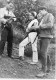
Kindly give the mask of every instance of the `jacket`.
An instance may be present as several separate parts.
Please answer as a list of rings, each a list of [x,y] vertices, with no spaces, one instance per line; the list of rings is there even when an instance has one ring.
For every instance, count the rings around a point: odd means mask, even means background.
[[[40,32],[39,37],[52,38],[53,38],[53,34],[54,26],[54,17],[51,13],[47,13],[42,19],[40,23]]]

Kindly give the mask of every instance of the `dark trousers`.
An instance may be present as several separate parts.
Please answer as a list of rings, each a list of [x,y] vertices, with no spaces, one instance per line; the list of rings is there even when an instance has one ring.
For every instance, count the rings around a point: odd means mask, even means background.
[[[2,30],[1,35],[0,48],[0,55],[3,53],[5,44],[7,40],[7,52],[9,57],[11,57],[12,52],[12,48],[13,38],[13,34],[12,25],[10,24],[6,25],[8,26],[3,27],[4,25],[1,26],[2,28],[3,26]]]
[[[40,53],[39,53],[41,58],[42,66],[42,70],[45,72],[49,70],[51,66],[51,62],[50,55],[48,52],[49,52],[49,46],[51,39],[47,38],[41,38],[40,41]]]

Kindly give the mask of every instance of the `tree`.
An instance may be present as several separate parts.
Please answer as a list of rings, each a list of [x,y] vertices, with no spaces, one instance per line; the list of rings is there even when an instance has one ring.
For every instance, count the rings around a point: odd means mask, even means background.
[[[0,3],[0,8],[4,7],[3,6],[3,3],[1,1]]]

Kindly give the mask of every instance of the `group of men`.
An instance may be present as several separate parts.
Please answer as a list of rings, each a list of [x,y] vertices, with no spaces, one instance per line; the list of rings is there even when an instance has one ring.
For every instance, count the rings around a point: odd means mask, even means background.
[[[49,48],[48,50],[49,46],[49,45],[51,41],[51,40],[53,37],[54,23],[54,16],[50,13],[48,13],[46,8],[44,7],[39,7],[39,11],[37,16],[36,12],[31,12],[33,13],[29,14],[29,19],[31,20],[29,24],[28,25],[27,30],[26,28],[26,32],[28,32],[28,37],[23,40],[19,45],[19,53],[20,59],[24,59],[24,47],[30,42],[31,42],[32,48],[32,53],[33,51],[32,58],[32,62],[31,60],[30,64],[36,64],[38,61],[38,54],[40,55],[42,64],[42,70],[44,71],[36,76],[43,76],[44,74],[45,73],[49,71],[49,69],[50,71],[52,66],[50,56],[48,53]],[[39,37],[40,39],[40,53],[38,53],[37,47],[37,42]]]
[[[37,64],[38,60],[38,54],[41,56],[42,68],[43,72],[40,74],[36,76],[42,76],[51,69],[51,62],[50,55],[48,53],[48,48],[50,47],[48,47],[50,43],[52,38],[53,38],[53,32],[54,20],[54,16],[50,13],[48,13],[47,9],[44,7],[39,7],[38,12],[38,14],[35,12],[34,11],[29,14],[29,18],[30,22],[27,27],[26,32],[27,34],[28,32],[28,37],[25,38],[19,45],[19,59],[23,59],[24,61],[24,48],[27,44],[31,42],[32,48],[32,53],[33,51],[32,58],[32,62],[31,60],[30,64]],[[12,50],[13,36],[13,31],[11,23],[13,20],[16,21],[16,18],[13,12],[13,4],[9,2],[9,0],[8,1],[8,2],[6,6],[7,7],[1,8],[0,12],[1,10],[0,15],[1,26],[2,30],[1,33],[0,48],[0,55],[2,55],[4,50],[5,43],[7,40],[7,49],[8,55],[10,58],[12,54]],[[39,37],[40,39],[40,53],[38,53],[37,47],[37,42]],[[14,18],[12,19],[8,20],[10,19],[5,19],[4,15],[5,16],[10,16]]]

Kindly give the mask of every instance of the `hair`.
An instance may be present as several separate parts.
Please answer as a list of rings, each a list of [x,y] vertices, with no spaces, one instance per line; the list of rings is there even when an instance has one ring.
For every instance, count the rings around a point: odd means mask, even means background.
[[[37,18],[37,13],[36,12],[32,12],[32,16],[33,15],[36,20]]]
[[[13,4],[11,3],[6,6],[7,8],[8,9],[13,10],[14,8]]]
[[[40,10],[46,10],[47,12],[47,8],[43,6],[42,7],[38,7],[38,14]]]

